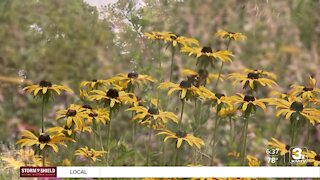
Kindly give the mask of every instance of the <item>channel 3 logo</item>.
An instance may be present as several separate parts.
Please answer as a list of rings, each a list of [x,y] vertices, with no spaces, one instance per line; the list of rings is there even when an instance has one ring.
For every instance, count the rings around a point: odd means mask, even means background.
[[[307,163],[307,158],[306,154],[308,153],[308,149],[304,147],[291,147],[289,150],[289,160],[290,164],[301,165],[303,165]]]

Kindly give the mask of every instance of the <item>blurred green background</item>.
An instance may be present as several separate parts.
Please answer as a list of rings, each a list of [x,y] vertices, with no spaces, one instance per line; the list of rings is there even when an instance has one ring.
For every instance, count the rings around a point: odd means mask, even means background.
[[[276,1],[266,0],[226,0],[222,1],[206,0],[193,1],[189,0],[136,0],[101,1],[33,0],[26,1],[14,0],[0,0],[0,76],[7,77],[21,77],[36,83],[43,79],[47,79],[57,84],[63,84],[69,86],[75,90],[76,94],[70,97],[65,95],[57,98],[47,114],[47,119],[53,119],[56,110],[78,100],[78,89],[80,81],[95,79],[106,79],[118,73],[127,73],[134,70],[141,73],[152,74],[153,68],[157,67],[156,56],[157,44],[142,37],[143,32],[156,31],[170,31],[177,34],[198,39],[203,46],[210,45],[218,49],[225,49],[225,42],[216,38],[213,34],[219,29],[244,33],[249,38],[244,42],[236,42],[231,44],[231,50],[235,55],[233,64],[225,66],[224,74],[240,70],[241,67],[258,68],[274,72],[278,75],[278,82],[284,92],[288,86],[294,83],[304,83],[310,74],[314,75],[316,79],[320,78],[319,58],[320,48],[319,42],[320,34],[320,0],[280,0]],[[38,129],[41,108],[38,101],[22,93],[23,84],[15,84],[2,80],[0,84],[0,140],[5,144],[12,144],[21,129],[30,128]],[[270,117],[261,116],[256,119],[256,123],[251,127],[250,144],[250,152],[263,149],[266,140],[272,136],[275,123],[274,113],[270,110]],[[195,69],[195,58],[177,52],[175,74],[175,81],[179,80],[179,71],[183,68]],[[164,68],[170,69],[170,50],[163,45]],[[122,126],[115,127],[118,133],[130,138],[129,133],[122,129],[130,129],[130,125],[123,122]],[[320,129],[313,131],[313,147],[320,142]],[[227,92],[234,91],[230,83],[225,83],[218,88]],[[286,128],[286,124],[282,123],[279,132]],[[168,79],[169,71],[165,71],[165,78]],[[222,137],[221,146],[225,142]],[[216,67],[212,72],[218,72]],[[206,134],[201,135],[206,140]],[[276,136],[281,137],[281,133]]]

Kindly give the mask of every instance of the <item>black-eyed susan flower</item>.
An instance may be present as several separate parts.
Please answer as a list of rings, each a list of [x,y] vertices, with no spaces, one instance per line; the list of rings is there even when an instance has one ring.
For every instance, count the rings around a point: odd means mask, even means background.
[[[271,105],[272,105],[276,106],[277,110],[276,116],[278,116],[278,117],[282,115],[287,119],[296,118],[304,118],[310,122],[313,126],[316,122],[320,122],[320,111],[314,108],[307,108],[305,102],[298,98],[290,98],[286,99],[276,98],[272,98],[267,100],[267,102]]]
[[[245,72],[239,73],[232,73],[228,75],[228,79],[232,79],[233,80],[233,84],[241,83],[244,89],[246,88],[250,88],[252,90],[257,90],[257,89],[259,85],[263,86],[267,86],[271,88],[274,86],[277,86],[277,83],[272,79],[262,76],[262,74],[258,71],[253,70],[248,73],[247,74],[247,70],[243,71]]]
[[[144,35],[145,37],[152,40],[165,40],[169,38],[172,33],[170,32],[154,32],[154,31],[149,33],[145,32]]]
[[[246,114],[248,114],[253,111],[256,111],[257,107],[259,107],[264,110],[266,110],[266,104],[265,106],[266,100],[267,99],[258,99],[255,97],[251,95],[244,95],[240,93],[237,93],[237,96],[234,96],[232,100],[235,104],[235,105],[239,104],[240,105],[239,108]]]
[[[164,126],[169,120],[174,122],[177,123],[178,123],[178,119],[176,115],[174,113],[170,112],[161,111],[157,106],[153,105],[149,106],[151,107],[138,106],[132,107],[126,110],[130,111],[134,111],[136,114],[133,118],[133,120],[137,120],[139,124],[144,125],[145,125],[150,128],[155,129],[163,128]]]
[[[232,32],[219,29],[216,33],[215,35],[220,38],[225,39],[229,39],[227,40],[231,39],[236,41],[239,40],[246,40],[247,38],[246,36],[241,33],[237,32]]]
[[[184,141],[186,141],[192,148],[194,145],[199,149],[205,145],[203,140],[199,138],[187,133],[182,131],[177,131],[176,133],[169,131],[171,130],[163,129],[156,135],[166,135],[164,142],[168,140],[169,139],[176,139],[176,147],[179,148],[180,148],[183,142]]]
[[[308,164],[312,164],[314,166],[320,166],[320,154],[318,154],[314,151],[308,151],[307,156],[308,161],[307,159]]]
[[[202,86],[200,88],[199,86],[198,94],[200,98],[200,99],[208,101],[212,101],[213,103],[213,105],[217,105],[219,110],[224,107],[228,108],[233,106],[233,101],[234,97],[232,96],[226,96],[225,94],[221,93],[214,93],[208,89]]]
[[[308,85],[304,86],[297,85],[293,85],[292,88],[291,94],[294,96],[300,96],[304,99],[309,100],[315,99],[318,94],[320,94],[320,89],[316,87],[316,79],[310,76],[309,79]]]
[[[169,33],[171,34],[164,39],[164,40],[172,43],[173,48],[174,47],[178,45],[187,46],[199,46],[199,44],[198,40],[197,40],[193,38],[186,37],[177,35],[173,33]]]
[[[80,132],[86,132],[91,133],[92,131],[92,130],[91,126],[85,123],[85,125],[84,123],[81,129],[79,129],[75,126],[73,125],[70,127],[66,126],[68,125],[60,126],[55,126],[47,129],[46,132],[49,133],[62,133],[66,135],[70,136],[75,133]]]
[[[202,56],[205,57],[209,57],[207,58],[219,60],[223,62],[232,62],[231,58],[233,55],[230,51],[226,50],[215,51],[210,47],[207,46],[203,47],[191,47],[185,46],[181,48],[181,52],[189,53],[189,56],[194,55],[198,58]],[[210,63],[205,63],[202,65],[207,65]]]
[[[184,80],[185,81],[181,81],[180,84],[176,84],[171,82],[164,82],[160,84],[158,88],[163,89],[171,89],[168,91],[168,95],[171,95],[173,92],[178,91],[181,99],[188,99],[196,95],[198,90],[191,82]]]
[[[57,120],[62,119],[66,119],[66,124],[68,128],[71,128],[72,125],[75,124],[76,128],[81,130],[84,124],[84,118],[86,118],[86,115],[84,111],[83,110],[82,106],[74,104],[71,104],[67,109],[63,110],[61,110],[57,111],[56,121]]]
[[[61,133],[55,134],[49,135],[51,134],[42,133],[38,136],[27,130],[25,130],[21,132],[21,136],[22,138],[15,143],[20,144],[21,147],[25,147],[25,146],[29,147],[35,145],[40,146],[38,147],[42,150],[46,147],[50,147],[56,152],[60,151],[59,150],[58,145],[62,145],[66,147],[67,146],[64,142],[69,141],[76,142],[72,139],[67,137],[65,137],[65,135]]]
[[[80,148],[79,149],[75,151],[75,155],[78,156],[84,157],[91,160],[91,161],[96,162],[98,157],[102,157],[106,152],[107,151],[98,151],[92,148],[88,148],[86,145],[86,147]]]
[[[228,106],[230,107],[222,107],[217,113],[218,116],[222,118],[231,117],[236,115],[238,111],[236,107],[232,106]]]
[[[281,142],[278,140],[274,138],[270,138],[272,139],[268,142],[268,146],[272,147],[270,148],[278,149],[280,154],[280,155],[284,155],[288,153],[289,153],[290,148],[291,146]]]
[[[218,79],[219,76],[219,74],[210,73],[205,69],[201,69],[196,72],[190,69],[183,69],[182,72],[182,76],[183,76],[187,77],[188,81],[192,82],[193,85],[197,87],[204,86],[207,84],[211,83],[213,80]],[[220,75],[222,76],[219,79],[219,80],[223,81],[224,75]]]
[[[90,81],[84,81],[80,83],[80,88],[82,88],[86,87],[90,89],[90,90],[95,89],[96,89],[103,86],[110,85],[112,81],[110,80],[102,80],[94,79]]]
[[[101,123],[106,124],[109,119],[110,121],[109,116],[109,112],[104,108],[99,108],[97,109],[93,109],[89,111],[86,112],[85,115],[86,113],[86,118],[89,124],[93,124],[92,123],[94,120],[97,124]]]
[[[102,101],[105,105],[111,107],[112,109],[115,105],[128,104],[132,104],[134,103],[134,99],[129,96],[129,94],[124,91],[113,88],[111,88],[106,91],[100,90],[92,90],[90,93],[92,94],[88,96],[90,100]]]
[[[39,91],[41,95],[56,93],[59,95],[61,94],[61,91],[65,91],[70,93],[74,92],[71,89],[65,86],[53,84],[49,81],[44,80],[40,81],[39,85],[32,85],[28,86],[23,89],[24,91],[33,95],[33,96],[37,96],[39,93]]]
[[[149,82],[149,83],[153,83],[157,81],[156,80],[150,76],[136,73],[137,72],[130,72],[132,73],[124,74],[122,73],[110,79],[111,81],[112,79],[113,83],[117,84],[123,88],[124,89],[128,90],[129,92],[133,92],[132,89],[133,91],[135,87],[139,87]]]

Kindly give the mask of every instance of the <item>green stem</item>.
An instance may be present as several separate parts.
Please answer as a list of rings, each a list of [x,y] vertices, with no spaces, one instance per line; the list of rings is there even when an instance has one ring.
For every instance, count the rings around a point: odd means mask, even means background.
[[[41,127],[41,132],[44,133],[44,116],[45,102],[45,95],[43,95],[42,102],[42,112]]]
[[[171,64],[170,79],[170,83],[172,81],[173,69],[174,65],[174,61],[175,49],[173,45],[171,45],[172,49],[170,50],[172,50],[171,59]]]
[[[183,98],[181,101],[181,110],[180,119],[178,123],[179,130],[181,130],[182,121],[183,117],[184,109],[185,100]]]
[[[42,166],[45,167],[45,158],[46,154],[45,151],[45,147],[42,151]]]
[[[103,142],[102,144],[102,139],[101,126],[99,122],[98,127],[99,139],[100,143],[100,147],[102,151],[104,151]]]
[[[174,166],[178,166],[179,164],[179,150],[175,145],[175,155],[174,162]]]
[[[150,164],[150,156],[151,142],[152,129],[150,129],[149,132],[148,138],[147,153],[146,165],[149,166]]]
[[[307,129],[308,133],[307,131],[307,136],[305,141],[306,147],[309,147],[309,142],[312,129],[311,127],[313,127],[309,124],[311,123],[307,121],[306,124],[307,122]]]
[[[166,152],[167,154],[166,149],[166,142],[163,142],[163,148],[162,161],[162,165],[165,166],[166,164]]]
[[[240,153],[241,163],[243,167],[245,164],[246,151],[247,141],[248,127],[250,114],[246,116],[245,119],[245,123],[243,131],[243,137],[242,148]]]
[[[137,127],[137,123],[138,122],[134,121],[133,126],[133,136],[132,134],[133,138],[132,136],[133,140],[132,138],[133,142],[133,146],[134,152],[133,150],[134,155],[133,153],[134,159],[134,166],[136,166],[136,137]],[[133,111],[132,114],[132,118],[133,120],[134,113]]]
[[[110,111],[109,120],[110,118],[109,123],[108,129],[107,132],[108,130],[107,135],[107,148],[106,161],[108,167],[109,164],[109,160],[110,150],[109,143],[110,145],[111,130],[112,115],[112,111],[113,111],[111,107],[110,106]]]
[[[95,121],[91,122],[93,123],[93,146],[96,150],[96,133],[95,133],[97,128],[96,125]]]
[[[291,146],[295,146],[296,144],[296,137],[298,133],[297,132],[298,128],[297,130],[299,119],[298,121],[299,116],[296,116],[298,117],[294,119],[292,125],[291,141]]]
[[[224,63],[223,61],[220,67],[218,77],[214,87],[214,92],[215,92],[217,87],[219,83],[219,81],[221,77],[222,71],[224,64]],[[227,49],[228,51],[231,41],[231,39],[229,39],[227,45]]]
[[[216,140],[219,123],[220,118],[218,117],[220,116],[216,115],[216,120],[215,122],[213,136],[211,141],[212,141],[211,145],[212,143],[212,150],[211,159],[212,157],[211,161],[211,165],[213,165],[214,160],[215,156],[215,145],[217,144],[217,140]]]

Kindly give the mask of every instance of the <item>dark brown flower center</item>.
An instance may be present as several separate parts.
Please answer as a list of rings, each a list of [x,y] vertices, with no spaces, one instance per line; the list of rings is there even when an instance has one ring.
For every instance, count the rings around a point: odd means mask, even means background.
[[[309,87],[305,87],[304,86],[303,91],[313,91],[314,88]]]
[[[180,138],[185,138],[187,135],[187,133],[183,131],[177,131],[176,134],[177,137]]]
[[[251,72],[252,73],[248,73],[247,78],[254,79],[259,79],[259,73],[255,73]]]
[[[128,74],[128,78],[132,78],[133,79],[138,78],[138,76],[139,74],[135,72],[132,72]]]
[[[216,93],[215,95],[219,100],[221,97],[225,97],[226,96],[222,93]]]
[[[41,134],[38,138],[38,141],[41,143],[47,143],[51,141],[49,140],[51,140],[49,135],[42,134],[42,136]]]
[[[286,150],[290,150],[291,146],[290,145],[286,145],[285,148]]]
[[[68,116],[75,116],[77,113],[77,111],[72,109],[68,109],[67,113],[65,114]]]
[[[93,79],[92,82],[97,82],[97,79]]]
[[[98,116],[98,114],[93,112],[88,114],[90,115],[89,116],[93,118]]]
[[[203,53],[212,53],[213,51],[211,47],[205,46],[207,47],[203,47],[201,51]]]
[[[255,101],[255,97],[251,95],[247,95],[244,97],[244,101],[249,102],[251,101]]]
[[[110,97],[111,98],[118,98],[119,97],[119,93],[118,90],[114,89],[109,89],[106,94],[106,96]]]
[[[42,87],[51,87],[52,85],[53,84],[49,81],[44,80],[40,81],[39,85]]]
[[[92,110],[93,108],[89,105],[83,105],[82,108],[88,109]]]
[[[191,88],[191,83],[188,81],[181,81],[179,86],[181,87],[179,88]]]
[[[152,107],[148,109],[148,113],[155,115],[158,115],[159,113],[159,109],[154,107]]]
[[[231,34],[235,34],[235,32],[230,31],[227,33]]]
[[[296,111],[296,112],[300,112],[303,111],[304,108],[302,103],[300,102],[296,102],[296,101],[292,103],[290,107],[290,109]]]
[[[179,36],[180,35],[171,34],[170,37],[171,39],[176,40]]]
[[[314,159],[317,161],[320,161],[320,154],[317,154]]]

